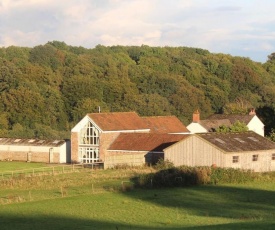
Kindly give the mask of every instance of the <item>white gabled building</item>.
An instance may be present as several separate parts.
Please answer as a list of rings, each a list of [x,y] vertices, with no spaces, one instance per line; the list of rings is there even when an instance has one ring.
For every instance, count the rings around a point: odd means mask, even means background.
[[[212,132],[216,129],[222,125],[229,126],[233,125],[235,122],[239,121],[245,123],[250,131],[253,131],[258,134],[262,136],[264,136],[264,125],[262,121],[260,120],[256,114],[254,109],[252,109],[248,115],[244,115],[230,114],[229,115],[223,114],[216,114],[212,115],[205,120],[200,120],[200,114],[198,110],[193,113],[193,121],[187,127],[188,130],[192,133],[201,133]]]

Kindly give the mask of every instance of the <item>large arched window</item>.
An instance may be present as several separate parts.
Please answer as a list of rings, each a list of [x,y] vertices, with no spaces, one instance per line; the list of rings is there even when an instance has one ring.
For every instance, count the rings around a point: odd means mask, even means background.
[[[99,130],[90,122],[88,122],[81,130],[80,134],[79,157],[81,162],[84,163],[90,163],[99,162]]]
[[[99,145],[99,132],[97,128],[90,122],[88,122],[88,124],[84,126],[81,130],[80,135],[80,144],[95,145]]]

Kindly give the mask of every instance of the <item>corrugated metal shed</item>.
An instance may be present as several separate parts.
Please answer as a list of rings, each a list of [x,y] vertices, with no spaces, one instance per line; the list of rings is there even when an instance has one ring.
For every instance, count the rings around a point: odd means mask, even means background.
[[[65,140],[54,140],[36,139],[30,139],[12,138],[0,138],[0,145],[5,145],[22,146],[45,146],[54,147],[58,147],[64,144],[65,142]]]
[[[213,144],[226,152],[234,152],[255,151],[275,149],[275,143],[263,137],[252,131],[248,131],[246,132],[241,132],[217,133],[213,132],[211,133],[207,133],[195,134],[198,136]]]

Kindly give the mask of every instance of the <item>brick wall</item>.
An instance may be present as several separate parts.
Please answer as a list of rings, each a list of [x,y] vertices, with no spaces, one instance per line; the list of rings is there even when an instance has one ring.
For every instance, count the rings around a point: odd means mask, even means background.
[[[11,151],[5,152],[7,151],[1,151],[0,154],[0,160],[3,161],[7,160],[14,161],[28,161],[28,153],[31,160],[31,162],[38,162],[49,163],[49,152],[31,152],[31,156],[29,152],[21,151]],[[53,154],[53,162],[51,163],[59,163],[59,153],[55,152]]]
[[[76,132],[72,132],[71,135],[71,162],[73,163],[77,163],[79,162],[78,155],[78,150],[79,140],[78,133]]]
[[[137,166],[141,166],[145,165],[145,154],[146,156],[147,152],[134,152],[116,151],[107,151],[107,153],[105,157],[104,168],[112,168],[115,166],[122,165]]]
[[[110,145],[117,137],[120,133],[115,133],[115,132],[113,133],[101,133],[100,136],[100,146],[99,148],[100,158],[104,163],[105,161],[106,156],[108,156],[108,154],[107,150]]]

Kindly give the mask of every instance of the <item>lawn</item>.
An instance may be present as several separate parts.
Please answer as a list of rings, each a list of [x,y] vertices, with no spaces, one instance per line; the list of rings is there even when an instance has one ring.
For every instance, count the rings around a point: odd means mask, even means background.
[[[9,171],[20,170],[25,169],[29,169],[42,167],[46,167],[48,165],[44,163],[34,163],[20,162],[12,161],[14,162],[10,162],[2,161],[4,162],[0,162],[0,172]]]
[[[137,174],[137,170],[85,170],[80,172],[18,179],[1,184],[0,193],[2,204],[0,202],[0,224],[1,230],[10,229],[89,229],[235,229],[275,229],[275,181],[264,183],[258,181],[245,184],[217,185],[194,186],[183,188],[149,189],[131,189],[127,191],[121,192],[122,184],[131,184],[128,179]],[[18,198],[13,200],[14,196]]]

